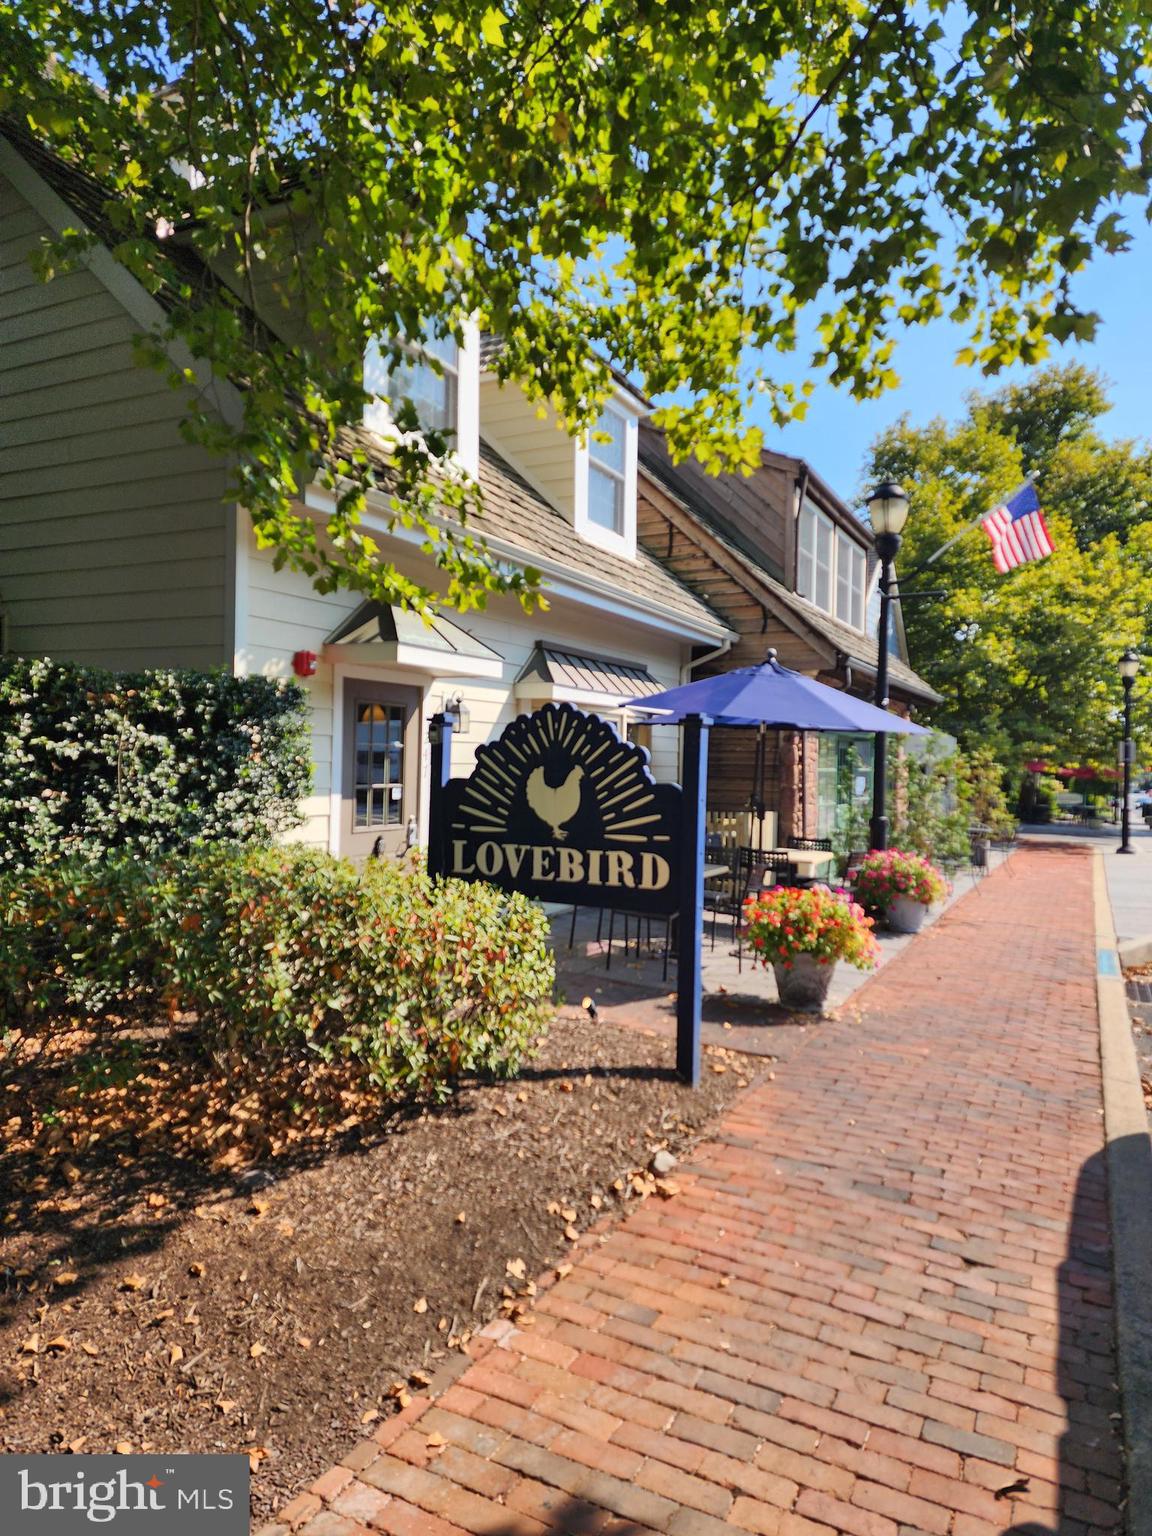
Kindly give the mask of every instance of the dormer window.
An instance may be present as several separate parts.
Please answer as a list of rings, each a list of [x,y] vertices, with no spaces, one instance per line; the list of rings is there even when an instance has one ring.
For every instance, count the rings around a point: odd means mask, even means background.
[[[575,531],[586,541],[627,558],[636,557],[636,496],[638,421],[640,413],[625,394],[619,393],[604,407],[593,426],[575,443],[575,477],[572,483]]]
[[[422,429],[434,431],[456,431],[460,365],[459,348],[454,337],[430,337],[420,345],[404,345],[399,363],[391,364],[377,342],[370,343],[366,354],[364,376],[365,388],[387,400],[393,420],[406,400],[415,409]]]
[[[809,502],[805,501],[800,511],[797,543],[796,592],[854,629],[863,631],[866,623],[867,558],[864,547]]]
[[[387,347],[374,340],[366,348],[363,379],[366,392],[377,397],[365,410],[365,425],[385,438],[397,437],[396,419],[407,401],[415,411],[421,431],[447,433],[452,447],[452,460],[474,477],[479,471],[479,387],[478,331],[473,323],[464,322],[462,346],[451,336],[431,336],[420,344],[399,343],[400,358],[394,362]]]
[[[625,512],[627,449],[627,422],[617,412],[606,410],[601,413],[589,442],[588,519],[595,525],[622,536],[625,530]]]

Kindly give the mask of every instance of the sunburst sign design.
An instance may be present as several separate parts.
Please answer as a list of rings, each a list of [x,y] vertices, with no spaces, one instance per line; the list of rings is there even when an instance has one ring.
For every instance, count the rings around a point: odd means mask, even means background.
[[[478,749],[473,774],[445,786],[440,812],[447,822],[439,850],[445,873],[485,880],[546,899],[662,912],[674,910],[678,900],[678,846],[682,817],[681,790],[653,781],[644,749],[621,741],[610,723],[566,704],[550,705],[513,721],[496,741]]]

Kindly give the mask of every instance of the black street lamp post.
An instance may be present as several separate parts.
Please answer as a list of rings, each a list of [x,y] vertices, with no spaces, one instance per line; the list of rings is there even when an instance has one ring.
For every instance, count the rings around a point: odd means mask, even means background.
[[[881,598],[878,635],[878,651],[873,702],[882,709],[888,705],[889,634],[895,559],[900,547],[909,509],[908,498],[900,486],[891,482],[884,482],[876,487],[868,499],[868,505],[876,550],[880,563],[878,585]],[[889,825],[886,808],[887,748],[887,733],[879,732],[875,735],[873,805],[870,827],[871,848],[879,850],[887,849]]]
[[[1116,851],[1122,854],[1132,854],[1136,852],[1130,841],[1130,807],[1133,748],[1131,729],[1132,690],[1140,665],[1140,659],[1136,652],[1129,648],[1123,654],[1118,664],[1124,692],[1122,763],[1122,783],[1121,842]]]

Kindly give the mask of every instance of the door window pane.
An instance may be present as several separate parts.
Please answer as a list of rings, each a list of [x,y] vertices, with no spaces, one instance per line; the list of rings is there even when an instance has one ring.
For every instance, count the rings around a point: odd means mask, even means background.
[[[354,827],[359,831],[400,824],[403,801],[405,712],[403,706],[357,700],[354,704],[355,738]]]

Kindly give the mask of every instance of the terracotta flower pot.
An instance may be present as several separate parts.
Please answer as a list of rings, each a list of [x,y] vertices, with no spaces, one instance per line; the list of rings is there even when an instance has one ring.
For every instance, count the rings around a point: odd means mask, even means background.
[[[835,967],[834,961],[822,964],[809,954],[802,953],[795,957],[789,968],[777,961],[773,966],[780,1002],[784,1007],[799,1011],[822,1012]]]
[[[895,932],[905,934],[913,934],[919,932],[925,922],[929,909],[928,905],[907,896],[900,896],[893,899],[888,908],[885,919],[888,927]]]

